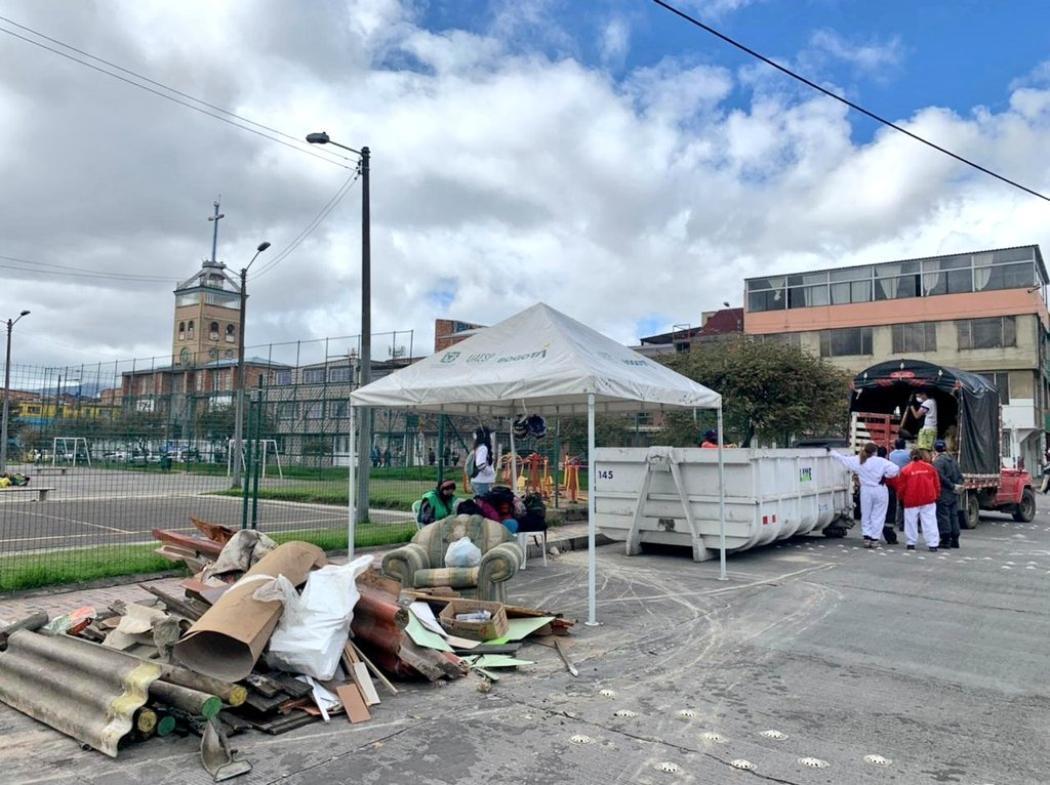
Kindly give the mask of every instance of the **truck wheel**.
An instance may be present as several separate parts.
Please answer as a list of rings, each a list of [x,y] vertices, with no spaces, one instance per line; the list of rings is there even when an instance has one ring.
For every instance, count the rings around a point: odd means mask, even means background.
[[[969,530],[976,529],[980,521],[980,509],[977,494],[971,491],[966,493],[964,502],[965,520],[965,528]]]
[[[1036,511],[1036,501],[1033,489],[1029,487],[1025,487],[1023,491],[1021,500],[1014,508],[1012,512],[1012,516],[1015,521],[1027,523],[1034,519]]]

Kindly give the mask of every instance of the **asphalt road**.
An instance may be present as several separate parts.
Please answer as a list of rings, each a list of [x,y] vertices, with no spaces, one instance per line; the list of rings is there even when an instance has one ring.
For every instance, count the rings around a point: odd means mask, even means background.
[[[717,561],[696,565],[681,555],[626,556],[614,545],[599,550],[599,628],[577,625],[567,644],[581,676],[570,677],[552,650],[530,643],[518,654],[536,664],[504,676],[488,695],[477,692],[473,677],[441,688],[422,686],[384,697],[369,723],[350,726],[341,718],[274,738],[252,733],[236,738],[235,745],[256,767],[241,785],[392,785],[497,783],[627,785],[775,782],[799,785],[942,784],[1045,785],[1050,754],[1050,695],[1046,679],[1050,633],[1050,517],[1041,513],[1032,525],[987,521],[976,532],[965,532],[962,550],[943,553],[905,552],[902,545],[873,552],[858,548],[856,530],[844,541],[811,538],[732,557],[730,583],[717,581]],[[76,743],[0,706],[0,751],[5,783],[180,785],[211,782],[197,763],[196,739],[158,739],[127,749],[116,762],[78,749]],[[535,562],[511,584],[511,600],[585,617],[586,553],[572,551],[543,568]],[[750,763],[755,773],[733,768],[733,761]]]
[[[0,555],[81,547],[152,542],[151,529],[162,528],[186,532],[195,531],[189,521],[191,516],[237,528],[241,525],[241,499],[216,495],[210,493],[230,487],[225,477],[208,477],[175,473],[168,474],[98,470],[78,470],[65,475],[34,476],[32,486],[46,486],[54,489],[46,502],[31,501],[27,495],[0,497]],[[259,529],[270,532],[341,528],[346,522],[345,507],[259,500],[258,509]],[[380,522],[405,520],[411,516],[403,512],[374,510],[369,517]]]

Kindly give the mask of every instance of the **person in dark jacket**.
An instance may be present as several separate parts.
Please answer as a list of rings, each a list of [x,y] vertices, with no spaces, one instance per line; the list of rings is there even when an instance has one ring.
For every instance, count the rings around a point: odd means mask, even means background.
[[[928,461],[928,452],[916,448],[912,453],[912,461],[902,470],[893,485],[904,508],[906,544],[907,550],[914,550],[917,543],[918,527],[921,520],[923,538],[931,552],[937,552],[940,541],[936,515],[936,503],[940,495],[940,479],[937,471]]]
[[[937,520],[941,543],[953,549],[959,548],[960,528],[958,513],[958,489],[965,480],[954,457],[947,451],[945,440],[936,440],[934,447],[937,454],[933,464],[939,474],[941,490],[937,503]]]
[[[883,530],[883,538],[888,545],[894,545],[898,543],[896,531],[896,522],[898,515],[899,504],[895,491],[888,485],[888,503]],[[879,446],[877,456],[887,458],[887,448]]]
[[[435,489],[429,491],[423,495],[417,518],[418,523],[425,525],[441,520],[455,514],[455,495],[456,485],[454,481],[446,480],[437,485]]]

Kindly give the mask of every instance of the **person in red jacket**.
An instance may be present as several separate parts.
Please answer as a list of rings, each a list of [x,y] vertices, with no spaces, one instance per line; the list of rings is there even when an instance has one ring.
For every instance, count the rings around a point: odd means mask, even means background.
[[[918,537],[918,524],[921,520],[923,538],[930,552],[937,552],[939,545],[939,533],[936,515],[936,506],[940,493],[940,480],[938,472],[929,461],[928,452],[916,449],[911,452],[912,461],[903,468],[894,483],[896,492],[904,510],[905,536],[908,550],[915,550]]]

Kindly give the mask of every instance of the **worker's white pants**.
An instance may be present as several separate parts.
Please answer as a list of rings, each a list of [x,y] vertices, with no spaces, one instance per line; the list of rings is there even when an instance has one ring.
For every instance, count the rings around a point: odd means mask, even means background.
[[[936,502],[918,507],[908,507],[904,509],[906,545],[916,546],[918,535],[918,524],[921,518],[923,539],[928,547],[938,547],[940,542],[939,532],[936,515]]]
[[[888,492],[886,487],[882,485],[874,486],[862,485],[860,491],[860,497],[862,532],[863,536],[877,541],[881,540],[884,525],[888,506]]]

